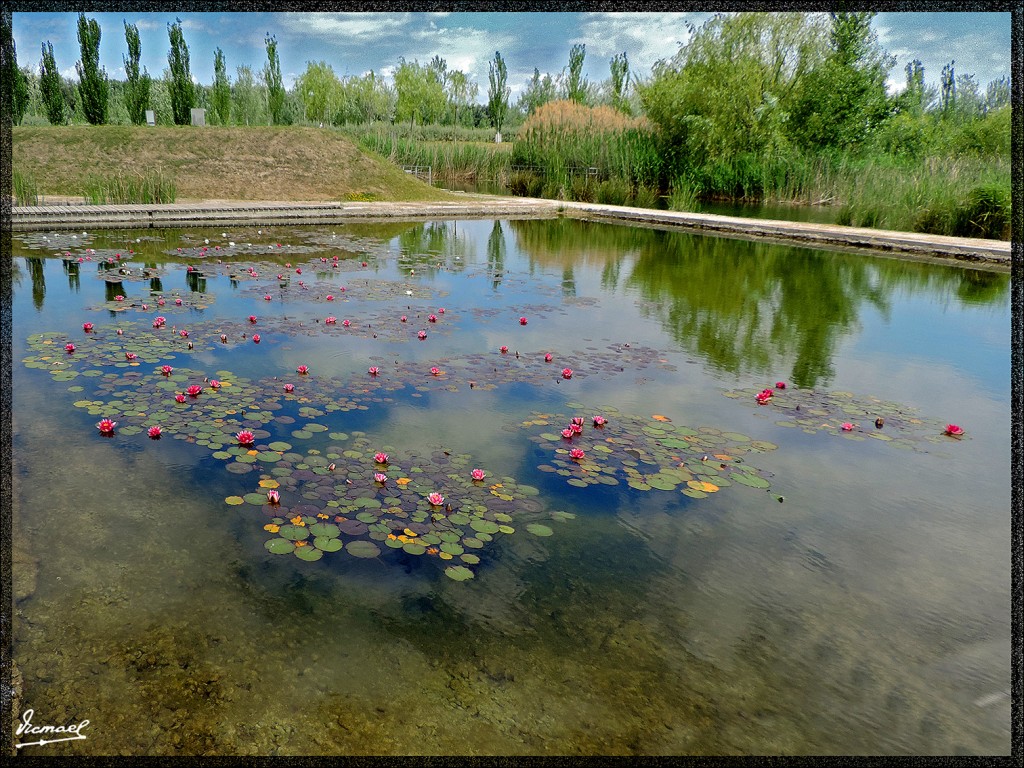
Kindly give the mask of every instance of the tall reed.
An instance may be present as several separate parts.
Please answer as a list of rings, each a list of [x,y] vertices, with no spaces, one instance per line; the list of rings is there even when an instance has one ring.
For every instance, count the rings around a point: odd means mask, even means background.
[[[36,206],[40,204],[40,198],[38,186],[33,176],[29,174],[24,174],[14,169],[12,176],[12,182],[14,202],[16,206]]]
[[[155,173],[127,175],[121,174],[111,177],[92,177],[86,180],[83,187],[83,195],[87,203],[95,205],[110,204],[158,204],[175,202],[176,190],[174,181],[160,172]]]

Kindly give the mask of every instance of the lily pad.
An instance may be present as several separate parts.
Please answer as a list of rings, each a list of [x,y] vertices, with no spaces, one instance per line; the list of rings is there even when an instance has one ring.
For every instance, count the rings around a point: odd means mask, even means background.
[[[526,526],[527,531],[537,536],[545,537],[553,535],[553,530],[549,527],[543,524],[537,523],[531,523]]]
[[[378,556],[381,551],[377,545],[369,541],[361,540],[355,540],[347,543],[345,546],[346,551],[351,555],[358,558],[373,558]]]
[[[265,542],[266,549],[272,553],[277,554],[288,554],[293,552],[295,548],[294,543],[288,539],[277,537],[278,538],[271,539]]]
[[[323,556],[323,551],[313,546],[306,546],[302,547],[295,547],[294,552],[295,556],[306,561],[315,561],[321,559]]]
[[[474,575],[472,571],[464,566],[449,566],[445,568],[445,574],[450,578],[456,581],[465,581],[474,578]]]

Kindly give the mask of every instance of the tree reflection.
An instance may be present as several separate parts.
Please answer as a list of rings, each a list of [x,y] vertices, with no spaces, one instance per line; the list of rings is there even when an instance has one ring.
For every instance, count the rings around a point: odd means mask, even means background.
[[[487,251],[488,269],[491,276],[492,290],[497,290],[501,283],[505,269],[506,244],[500,220],[495,220],[487,244]]]
[[[31,257],[26,257],[25,261],[30,277],[32,285],[32,297],[34,306],[37,310],[41,310],[43,306],[46,292],[44,262],[43,258]]]
[[[415,224],[398,236],[400,251],[398,258],[398,266],[403,269],[419,268],[433,275],[439,264],[450,270],[461,271],[474,252],[472,240],[464,233],[460,235],[457,229],[457,222],[428,222]]]

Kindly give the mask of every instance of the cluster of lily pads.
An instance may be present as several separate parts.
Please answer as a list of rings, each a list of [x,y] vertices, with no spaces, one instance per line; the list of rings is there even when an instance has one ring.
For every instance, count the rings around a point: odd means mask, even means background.
[[[623,483],[635,491],[677,491],[692,498],[703,498],[733,484],[770,490],[769,474],[746,462],[747,455],[767,452],[778,448],[775,444],[711,427],[692,427],[674,424],[670,418],[659,414],[648,418],[622,413],[608,405],[597,411],[576,403],[569,403],[580,410],[578,416],[536,412],[519,426],[529,431],[529,439],[539,445],[546,458],[537,469],[564,477],[568,485],[580,488],[596,485],[614,486]]]
[[[895,448],[923,450],[923,444],[944,442],[950,436],[959,438],[965,433],[961,427],[933,419],[920,417],[915,410],[904,405],[869,396],[858,396],[846,391],[823,391],[786,386],[780,382],[774,388],[747,388],[724,391],[723,395],[755,407],[759,416],[772,419],[779,427],[798,428],[807,434],[826,433],[837,435],[849,440],[860,441],[872,439],[887,443]]]

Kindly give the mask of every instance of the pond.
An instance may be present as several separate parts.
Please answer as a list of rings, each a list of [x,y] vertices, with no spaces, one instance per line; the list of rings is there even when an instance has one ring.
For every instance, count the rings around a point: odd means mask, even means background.
[[[23,747],[25,754],[1009,754],[1010,740],[1010,286],[1009,274],[557,218],[543,221],[473,220],[302,227],[15,233],[13,249],[13,655],[22,680],[16,712],[33,709],[35,725],[88,722],[79,740]]]

